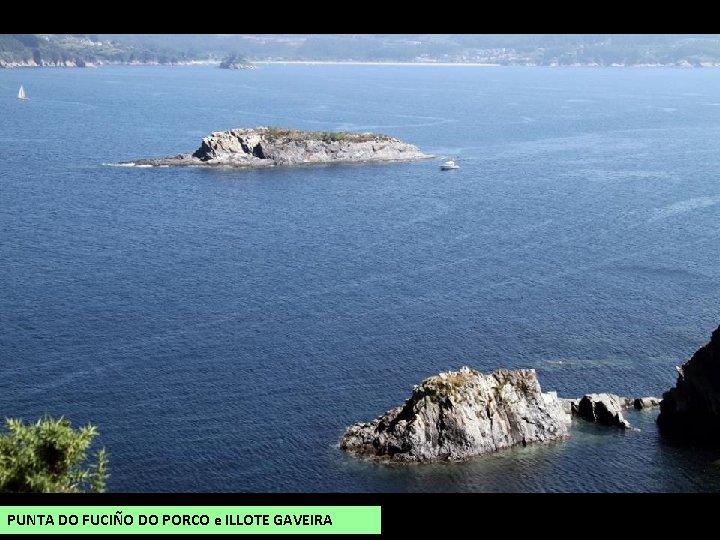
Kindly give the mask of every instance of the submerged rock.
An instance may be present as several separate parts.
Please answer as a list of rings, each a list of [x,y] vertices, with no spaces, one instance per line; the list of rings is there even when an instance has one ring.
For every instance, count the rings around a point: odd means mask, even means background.
[[[414,387],[412,395],[403,406],[392,409],[371,422],[355,424],[347,429],[340,442],[340,447],[345,451],[403,462],[425,462],[443,460],[460,460],[514,446],[555,440],[568,437],[570,417],[563,409],[563,405],[555,392],[542,393],[535,371],[531,369],[511,370],[499,369],[488,376],[464,366],[459,371],[443,373],[430,377]]]
[[[712,334],[710,341],[702,347],[682,366],[677,368],[679,374],[675,387],[664,393],[660,408],[660,414],[657,420],[661,434],[668,438],[689,441],[720,443],[720,325]]]
[[[258,127],[260,128],[235,129],[213,133],[203,139],[199,148],[194,153],[155,159],[145,159],[121,163],[125,165],[152,166],[181,166],[243,168],[256,168],[307,164],[381,162],[413,160],[433,157],[423,153],[416,147],[392,137],[369,133],[341,132],[312,132],[280,128]]]
[[[572,408],[573,414],[590,422],[608,426],[615,426],[625,430],[631,427],[629,422],[622,416],[622,410],[628,408],[633,401],[613,394],[603,393],[598,394],[587,394],[581,398],[577,404],[573,403]]]

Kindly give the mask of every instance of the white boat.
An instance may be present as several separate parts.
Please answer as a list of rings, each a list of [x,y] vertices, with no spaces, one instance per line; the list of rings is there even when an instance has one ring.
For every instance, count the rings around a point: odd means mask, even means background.
[[[440,167],[441,170],[450,170],[459,169],[459,165],[457,164],[455,160],[448,160],[441,164]]]
[[[26,93],[24,87],[21,85],[19,89],[17,97],[21,100],[27,100],[30,98],[28,98]]]

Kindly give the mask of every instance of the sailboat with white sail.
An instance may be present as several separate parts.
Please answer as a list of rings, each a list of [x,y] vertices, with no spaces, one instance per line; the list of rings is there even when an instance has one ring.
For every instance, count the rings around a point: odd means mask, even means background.
[[[21,100],[27,100],[29,99],[23,86],[21,85],[19,89],[17,97]]]

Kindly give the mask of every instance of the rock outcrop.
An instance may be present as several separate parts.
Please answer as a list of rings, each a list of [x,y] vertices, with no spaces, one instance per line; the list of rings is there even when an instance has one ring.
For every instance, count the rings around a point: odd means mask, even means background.
[[[369,423],[357,423],[347,429],[340,442],[340,447],[348,452],[403,462],[455,461],[517,445],[523,445],[560,439],[569,435],[570,416],[563,411],[563,405],[555,392],[542,393],[535,371],[531,369],[511,370],[499,369],[488,376],[464,366],[460,371],[443,373],[430,377],[414,387],[412,395],[404,405],[391,410]]]
[[[204,139],[198,149],[194,153],[156,159],[145,159],[122,163],[124,165],[153,166],[181,166],[253,168],[310,164],[406,161],[433,157],[420,152],[417,147],[388,136],[369,133],[331,132],[310,132],[295,130],[261,127],[259,128],[235,129],[213,133]]]
[[[633,407],[637,410],[641,410],[660,406],[661,402],[661,399],[654,397],[644,397],[640,398],[635,398],[633,401]]]
[[[660,414],[657,420],[661,434],[666,438],[715,444],[720,443],[720,325],[712,334],[710,342],[699,349],[686,363],[677,368],[679,375],[675,387],[664,393],[660,408]]]
[[[632,407],[632,400],[612,394],[604,393],[598,394],[586,394],[576,403],[572,403],[572,413],[577,416],[585,420],[602,425],[618,427],[622,429],[628,429],[631,427],[629,422],[622,416],[622,410]]]

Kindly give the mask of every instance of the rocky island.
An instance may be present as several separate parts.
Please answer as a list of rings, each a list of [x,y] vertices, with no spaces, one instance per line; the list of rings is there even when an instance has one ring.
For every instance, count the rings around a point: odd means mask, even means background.
[[[463,366],[459,371],[442,373],[428,378],[414,387],[412,395],[404,405],[391,410],[369,423],[362,422],[350,426],[342,437],[340,447],[348,452],[401,462],[456,461],[514,446],[561,439],[569,435],[570,414],[566,413],[562,402],[555,392],[542,393],[535,371],[531,369],[510,370],[500,369],[488,375]]]
[[[621,412],[631,408],[640,410],[659,406],[660,400],[654,397],[628,398],[606,393],[589,393],[580,398],[559,398],[556,392],[542,392],[534,369],[498,369],[487,376],[466,366],[458,371],[441,373],[430,377],[414,387],[411,397],[402,406],[392,409],[370,422],[360,422],[348,427],[339,444],[340,448],[350,453],[398,463],[446,461],[456,461],[520,445],[552,441],[569,437],[572,418],[604,426],[629,430],[633,429]]]
[[[155,159],[144,159],[121,163],[125,165],[150,166],[183,166],[237,168],[257,168],[311,164],[385,162],[416,160],[433,157],[423,153],[415,146],[386,135],[350,132],[313,132],[281,128],[259,127],[234,129],[212,133],[203,139],[199,148],[193,153]]]

